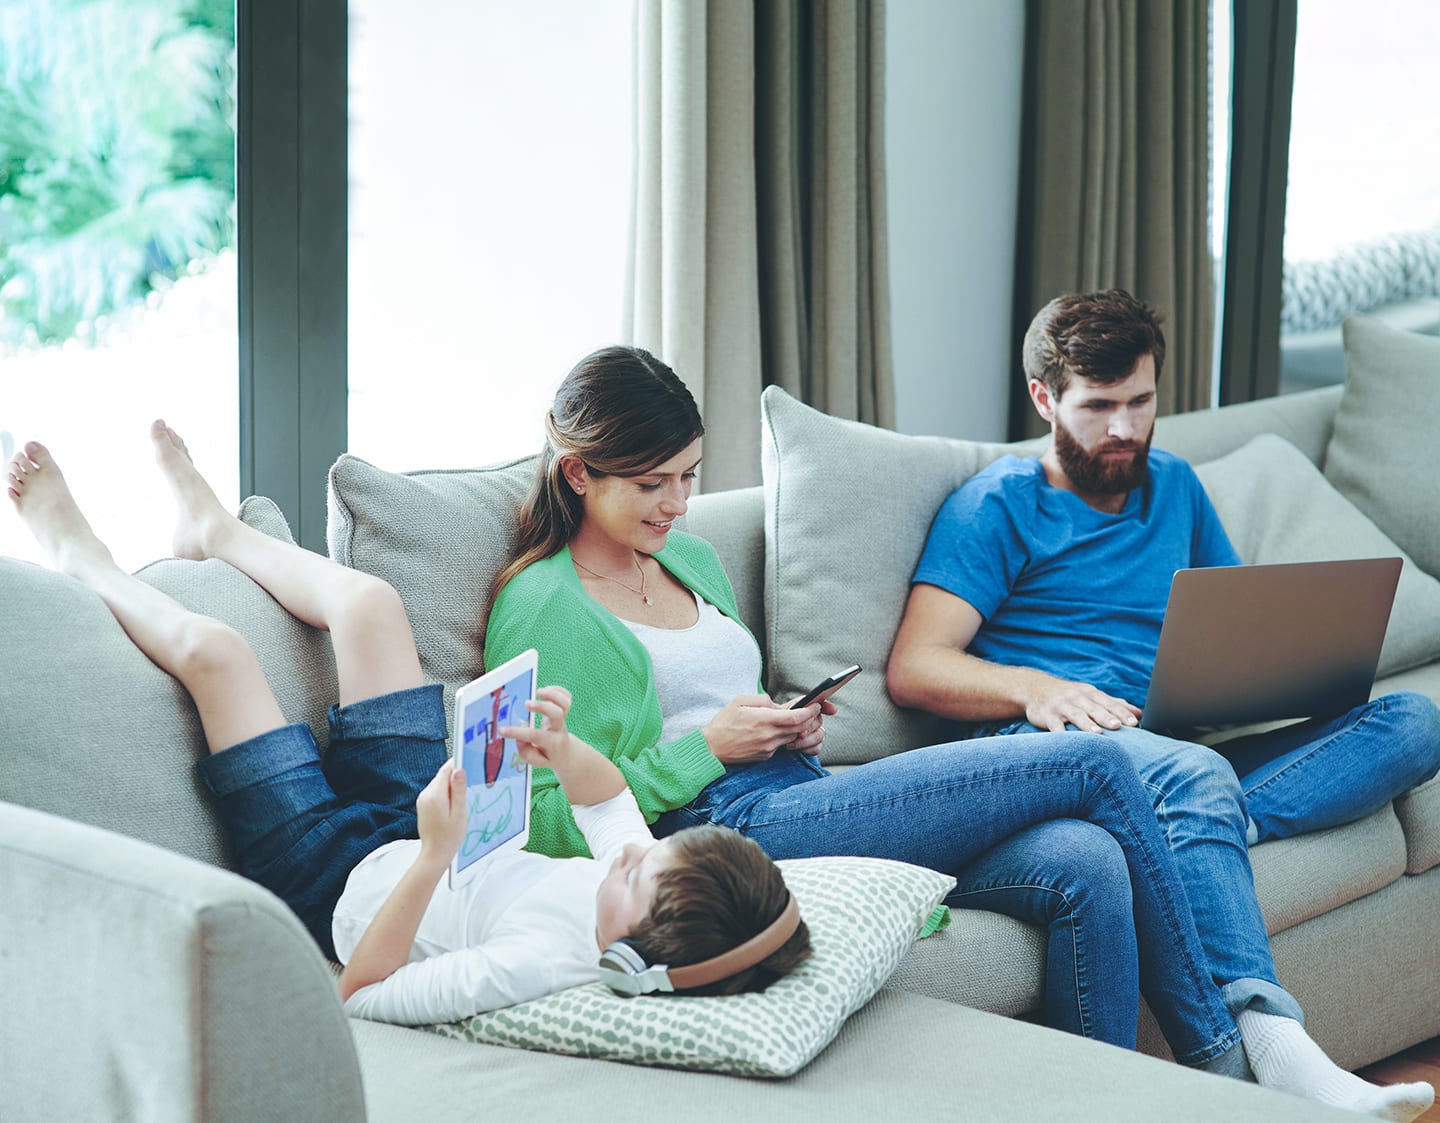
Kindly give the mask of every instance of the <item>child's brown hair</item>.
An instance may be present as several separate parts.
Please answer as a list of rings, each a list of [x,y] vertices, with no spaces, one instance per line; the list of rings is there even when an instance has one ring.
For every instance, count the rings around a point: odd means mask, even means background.
[[[774,922],[784,910],[791,895],[777,866],[755,842],[725,827],[701,826],[677,833],[671,840],[671,864],[657,873],[654,900],[649,912],[628,936],[647,961],[678,968],[718,956],[750,939]],[[685,991],[692,995],[717,995],[759,991],[790,972],[811,955],[810,934],[802,919],[792,937],[763,961],[717,982]]]

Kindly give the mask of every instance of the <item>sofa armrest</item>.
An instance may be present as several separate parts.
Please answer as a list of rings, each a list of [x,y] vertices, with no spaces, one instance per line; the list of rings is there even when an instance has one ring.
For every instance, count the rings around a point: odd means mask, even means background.
[[[0,802],[0,987],[8,1013],[0,1022],[0,1076],[5,1116],[20,1119],[271,1120],[362,1120],[365,1115],[358,1058],[327,964],[299,922],[275,896],[236,875],[143,842],[14,804]]]

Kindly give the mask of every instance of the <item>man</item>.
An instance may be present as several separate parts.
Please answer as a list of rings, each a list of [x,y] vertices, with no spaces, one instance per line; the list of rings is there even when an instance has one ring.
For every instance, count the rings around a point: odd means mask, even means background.
[[[1207,747],[1139,729],[1171,577],[1176,568],[1240,563],[1199,481],[1184,460],[1150,446],[1166,346],[1157,311],[1121,290],[1058,297],[1036,315],[1024,339],[1023,366],[1032,402],[1053,433],[1041,459],[1006,457],[976,475],[947,499],[930,530],[888,666],[888,686],[895,701],[971,725],[982,734],[1073,728],[1112,735],[1127,749],[1148,789],[1180,870],[1216,981],[1237,1018],[1252,1064],[1260,1071],[1261,1037],[1279,1034],[1291,1047],[1319,1053],[1314,1080],[1329,1063],[1299,1027],[1300,1007],[1278,984],[1248,860],[1248,844],[1359,819],[1440,769],[1440,711],[1428,698],[1409,692],[1386,695],[1336,718],[1311,721],[1229,741],[1222,756]]]

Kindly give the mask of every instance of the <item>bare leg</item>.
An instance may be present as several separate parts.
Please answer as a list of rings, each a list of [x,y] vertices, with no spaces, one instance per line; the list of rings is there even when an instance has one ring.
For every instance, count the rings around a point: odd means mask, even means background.
[[[8,463],[8,493],[20,516],[60,571],[72,576],[97,593],[138,648],[185,687],[196,704],[210,750],[215,752],[286,724],[255,657],[242,637],[220,622],[187,609],[168,596],[120,569],[76,505],[60,470],[44,446],[31,441]]]
[[[318,554],[268,536],[242,523],[222,506],[194,465],[182,438],[160,420],[151,427],[157,462],[175,497],[178,515],[174,546],[177,556],[197,559],[219,558],[239,569],[264,588],[293,615],[314,627],[330,631],[336,664],[341,705],[424,684],[410,624],[400,597],[384,580],[339,565]]]

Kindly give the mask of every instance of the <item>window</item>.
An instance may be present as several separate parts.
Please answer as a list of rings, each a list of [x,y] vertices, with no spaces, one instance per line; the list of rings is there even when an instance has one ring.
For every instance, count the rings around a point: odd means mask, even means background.
[[[352,0],[350,33],[349,450],[389,470],[476,465],[537,451],[543,438],[542,416],[561,377],[581,355],[622,337],[632,155],[632,0],[489,0],[437,9],[431,18],[418,18],[414,7],[381,0]]]
[[[1440,333],[1440,118],[1434,110],[1440,102],[1440,7],[1427,0],[1385,0],[1361,7],[1343,0],[1299,0],[1297,23],[1284,241],[1284,283],[1281,318],[1282,391],[1343,381],[1344,361],[1339,324],[1351,313],[1371,313],[1405,329]]]
[[[7,457],[28,438],[45,441],[61,461],[77,498],[121,565],[131,569],[169,552],[172,514],[146,438],[149,421],[162,415],[184,433],[224,502],[238,497],[236,262],[234,248],[234,19],[232,3],[213,0],[154,0],[141,8],[122,0],[8,0],[0,9],[0,449]],[[0,504],[0,549],[11,555],[40,561],[38,550],[7,503]]]

